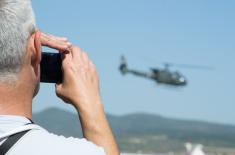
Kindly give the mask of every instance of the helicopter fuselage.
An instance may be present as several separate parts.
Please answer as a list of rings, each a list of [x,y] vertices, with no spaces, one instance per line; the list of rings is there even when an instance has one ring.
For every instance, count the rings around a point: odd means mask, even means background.
[[[172,72],[166,69],[159,70],[157,69],[152,69],[152,71],[151,78],[157,82],[160,83],[172,85],[177,86],[183,86],[187,85],[187,81],[186,79],[183,75],[176,71],[177,72]]]
[[[174,72],[170,71],[167,66],[163,69],[159,69],[153,68],[152,67],[151,72],[144,72],[128,68],[127,63],[124,57],[122,57],[121,60],[122,61],[120,66],[119,69],[123,75],[127,74],[128,73],[137,76],[146,78],[151,79],[157,82],[158,83],[174,86],[183,86],[187,85],[187,81],[185,77],[180,73],[176,71]]]

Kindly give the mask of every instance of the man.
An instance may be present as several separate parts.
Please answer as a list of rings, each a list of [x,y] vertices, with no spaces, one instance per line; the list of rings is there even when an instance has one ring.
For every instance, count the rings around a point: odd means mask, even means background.
[[[99,85],[97,73],[95,67],[86,54],[79,47],[73,46],[68,42],[66,38],[62,38],[44,34],[36,29],[35,22],[30,0],[0,0],[0,150],[0,154],[21,155],[41,155],[45,154],[56,155],[64,154],[73,155],[118,155],[119,151],[105,115],[99,92]],[[32,100],[39,90],[40,76],[41,46],[46,46],[60,51],[62,58],[63,82],[56,85],[56,92],[57,96],[74,107],[79,113],[84,137],[83,139],[73,138],[67,138],[49,133],[44,129],[37,125],[31,124],[30,120],[32,117]],[[6,148],[6,144],[18,135],[24,133],[13,146]]]

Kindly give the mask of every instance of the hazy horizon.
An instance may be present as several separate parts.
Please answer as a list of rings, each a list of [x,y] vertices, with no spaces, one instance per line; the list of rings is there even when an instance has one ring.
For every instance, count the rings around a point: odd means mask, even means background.
[[[181,121],[186,121],[199,122],[210,123],[220,125],[224,125],[235,126],[234,124],[221,122],[211,121],[196,119],[181,118],[173,117],[163,115],[155,114],[157,113],[143,112],[137,112],[122,114],[118,114],[110,113],[106,112],[106,114],[117,117],[120,117],[132,115],[137,115],[141,114],[145,115],[156,116],[161,117],[167,119],[171,119]],[[75,114],[76,116],[77,112],[72,108],[66,109],[59,107],[47,107],[49,108],[38,110],[40,111],[35,111],[34,110],[33,115],[37,114],[41,114],[39,113],[44,112],[48,110],[61,110],[65,112],[70,112],[68,113]]]

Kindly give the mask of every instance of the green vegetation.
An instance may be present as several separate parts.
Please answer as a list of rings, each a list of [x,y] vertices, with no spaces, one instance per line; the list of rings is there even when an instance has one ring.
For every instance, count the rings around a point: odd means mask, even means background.
[[[146,153],[161,152],[180,152],[184,151],[184,143],[189,141],[195,143],[200,143],[206,146],[210,149],[217,148],[225,149],[235,148],[235,126],[230,125],[226,125],[211,123],[196,121],[188,121],[173,119],[166,118],[159,116],[155,115],[143,114],[134,114],[117,117],[119,116],[108,115],[108,118],[119,144],[122,151],[127,152],[142,152]],[[34,115],[34,121],[47,129],[51,132],[69,137],[69,136],[80,137],[82,136],[80,125],[78,119],[76,115],[62,110],[56,109],[50,109]]]

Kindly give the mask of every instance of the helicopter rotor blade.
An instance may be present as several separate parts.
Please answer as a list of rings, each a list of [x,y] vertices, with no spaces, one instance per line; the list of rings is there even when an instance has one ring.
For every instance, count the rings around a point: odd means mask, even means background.
[[[173,66],[181,68],[195,69],[208,70],[214,70],[214,68],[210,66],[198,65],[184,64],[180,64],[168,63],[164,63],[168,65],[166,66]]]
[[[210,66],[198,65],[184,64],[179,64],[175,63],[177,64],[173,63],[164,63],[166,67],[167,66],[171,66],[169,67],[173,66],[181,68],[195,69],[206,70],[214,70],[214,68]]]
[[[177,67],[178,68],[193,69],[208,70],[215,70],[215,68],[210,66],[205,65],[189,64],[175,63],[169,62],[165,61],[167,62],[156,61],[155,59],[148,57],[144,56],[144,55],[140,57],[135,55],[131,57],[134,57],[139,60],[148,64],[148,65],[151,64],[151,66],[160,64],[163,64],[165,68]],[[125,58],[124,59],[125,61]]]

